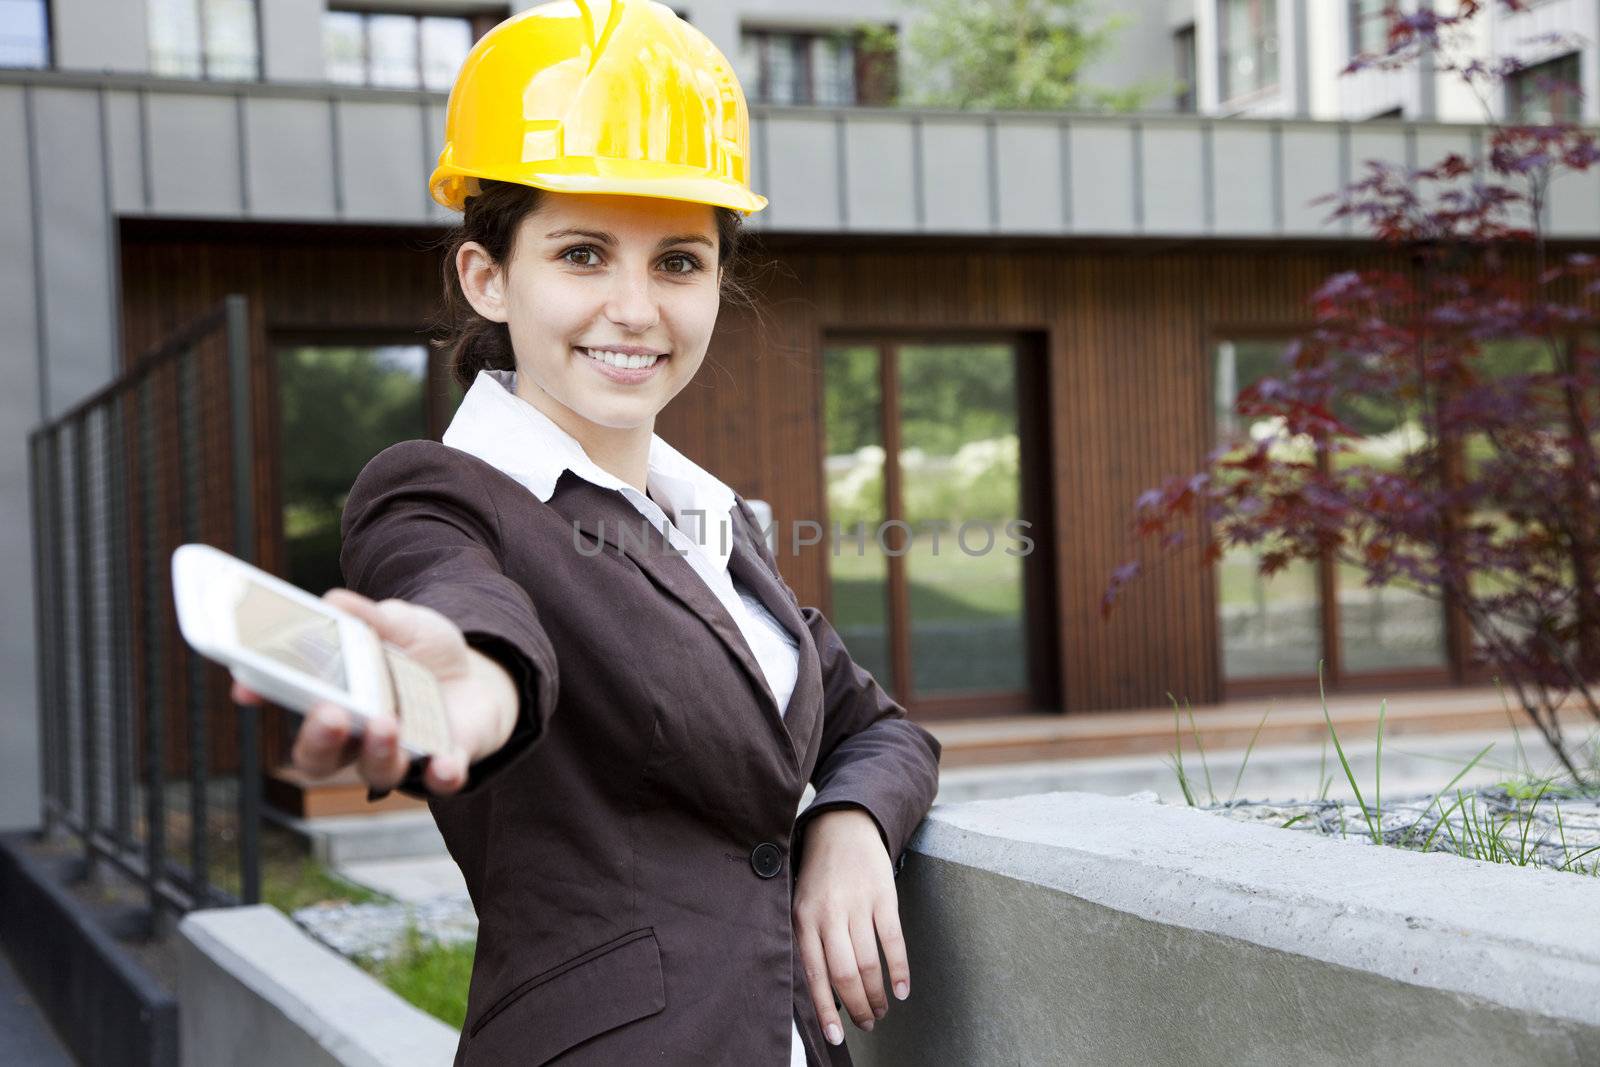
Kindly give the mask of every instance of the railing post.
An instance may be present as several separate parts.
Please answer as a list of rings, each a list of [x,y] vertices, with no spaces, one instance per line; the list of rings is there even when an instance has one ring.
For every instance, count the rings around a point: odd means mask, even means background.
[[[133,842],[131,810],[132,781],[130,771],[132,743],[131,672],[131,645],[128,632],[128,532],[125,470],[127,392],[114,394],[107,405],[104,423],[105,517],[109,601],[107,613],[110,678],[110,722],[113,837],[118,852],[129,849]]]
[[[164,902],[159,888],[166,873],[165,684],[162,614],[156,593],[163,588],[159,544],[160,484],[154,437],[155,407],[151,377],[145,377],[139,384],[139,451],[143,556],[142,643],[145,653],[145,683],[143,687],[145,726],[146,887],[153,921],[159,921]]]
[[[204,665],[198,653],[181,644],[179,648],[186,676],[184,707],[187,730],[190,815],[190,888],[193,908],[205,907],[210,901],[210,884],[208,826],[207,721],[204,694]],[[200,538],[199,494],[200,441],[202,427],[198,412],[197,359],[196,346],[190,346],[176,361],[178,400],[176,413],[179,445],[179,503],[181,540],[192,543]]]
[[[85,411],[73,422],[74,508],[74,531],[76,546],[75,578],[78,610],[77,628],[79,679],[79,724],[81,733],[83,810],[80,825],[85,851],[86,875],[93,876],[97,862],[96,834],[98,822],[99,792],[95,719],[95,653],[90,509],[88,429],[91,412]]]
[[[48,602],[51,572],[45,562],[50,533],[45,505],[54,490],[47,483],[47,464],[46,431],[38,430],[29,434],[30,486],[30,506],[32,519],[36,666],[35,695],[39,728],[41,801],[40,827],[47,837],[54,829],[54,770],[53,723],[51,719],[52,697],[50,691],[52,640],[51,609]]]
[[[226,323],[230,384],[235,533],[234,554],[248,562],[256,562],[255,486],[253,480],[254,446],[252,406],[249,310],[247,297],[234,293],[226,298]],[[246,905],[260,902],[259,833],[261,786],[258,709],[253,705],[237,706],[239,739],[238,793],[241,861],[241,900]]]

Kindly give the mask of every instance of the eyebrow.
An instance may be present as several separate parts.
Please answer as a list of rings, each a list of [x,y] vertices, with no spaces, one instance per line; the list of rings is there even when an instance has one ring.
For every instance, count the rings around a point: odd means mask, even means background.
[[[614,235],[606,232],[581,229],[562,229],[545,234],[547,239],[557,239],[573,237],[581,237],[593,240],[601,244],[614,245],[618,242]],[[698,243],[714,249],[713,242],[703,234],[692,233],[669,236],[662,239],[657,246],[658,251],[674,245],[689,243]]]

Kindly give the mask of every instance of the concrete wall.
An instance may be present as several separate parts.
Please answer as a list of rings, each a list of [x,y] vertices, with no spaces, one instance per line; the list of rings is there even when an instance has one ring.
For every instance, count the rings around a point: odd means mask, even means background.
[[[192,913],[180,923],[178,993],[183,1067],[284,1067],[435,1067],[452,1062],[458,1032],[402,1000],[353,964],[318,943],[276,909],[266,905]]]
[[[847,1026],[853,1059],[861,1067],[942,1063],[1042,1063],[1104,1067],[1222,1063],[1245,1065],[1380,1063],[1574,1065],[1600,1061],[1600,884],[1590,878],[1347,843],[1140,800],[1076,792],[936,805],[917,835],[898,883],[911,972],[911,998],[894,1002],[870,1035]]]

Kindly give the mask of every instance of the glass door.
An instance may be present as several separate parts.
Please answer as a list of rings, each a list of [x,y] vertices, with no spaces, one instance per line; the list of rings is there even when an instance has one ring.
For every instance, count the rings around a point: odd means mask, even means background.
[[[1040,545],[1025,513],[1021,355],[1017,341],[908,341],[836,343],[825,348],[825,419],[832,620],[856,660],[909,707],[942,705],[961,711],[1028,705],[1034,680],[1030,673],[1030,556]]]

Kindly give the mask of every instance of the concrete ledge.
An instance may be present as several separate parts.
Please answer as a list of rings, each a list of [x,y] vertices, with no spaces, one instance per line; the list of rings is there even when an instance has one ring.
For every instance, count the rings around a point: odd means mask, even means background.
[[[180,923],[179,997],[181,1005],[182,1063],[187,1067],[227,1064],[237,1067],[331,1067],[338,1064],[354,1067],[436,1067],[453,1061],[458,1032],[402,1000],[356,966],[312,940],[275,908],[261,906],[193,912]]]
[[[1327,840],[1148,802],[1080,793],[1053,793],[935,807],[915,839],[899,884],[913,991],[867,1035],[850,1028],[849,1043],[860,1067],[934,1062],[1092,1064],[1328,1064],[1357,1062],[1575,1064],[1600,1062],[1600,887],[1596,879]]]
[[[325,865],[338,866],[346,863],[449,855],[431,812],[425,808],[420,810],[309,818],[293,816],[268,808],[269,818],[302,837],[313,857]]]
[[[29,852],[24,834],[0,837],[0,939],[17,973],[76,1059],[85,1065],[144,1065],[167,1067],[178,1062],[179,1009],[177,1001],[153,979],[63,884],[79,865],[47,862]]]

